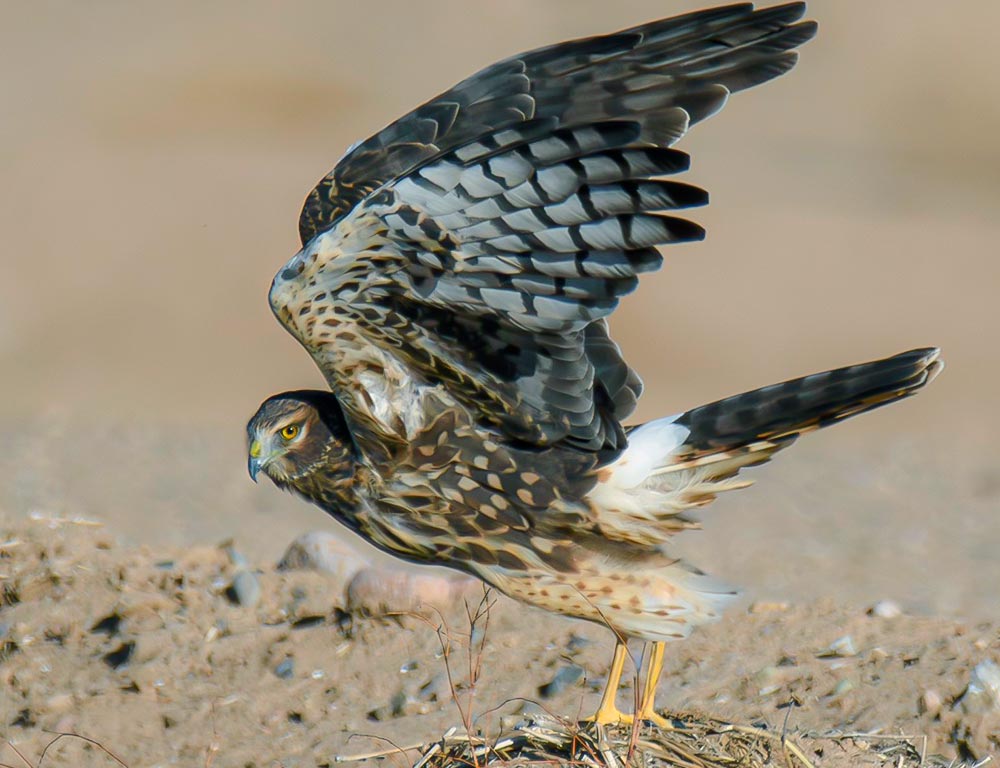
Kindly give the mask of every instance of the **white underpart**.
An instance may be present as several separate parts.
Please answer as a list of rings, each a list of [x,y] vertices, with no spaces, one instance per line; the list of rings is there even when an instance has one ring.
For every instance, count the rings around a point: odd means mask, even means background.
[[[630,434],[628,447],[617,460],[601,470],[600,481],[588,495],[588,500],[607,513],[601,518],[607,534],[654,545],[663,543],[670,535],[659,526],[664,518],[677,516],[685,507],[679,502],[688,483],[697,480],[688,473],[668,478],[661,477],[664,469],[674,463],[675,456],[690,434],[688,428],[675,423],[680,414],[653,421],[639,427]]]
[[[641,485],[659,469],[669,462],[677,450],[683,445],[690,434],[690,430],[683,426],[675,423],[682,413],[652,421],[639,427],[629,435],[629,443],[625,452],[608,468],[612,473],[612,480],[615,486],[622,489],[632,489]]]
[[[681,524],[678,519],[684,512],[707,502],[716,493],[749,485],[749,480],[720,480],[715,470],[720,464],[705,466],[681,466],[677,461],[690,435],[690,430],[676,422],[680,414],[650,422],[634,430],[629,436],[629,445],[617,460],[599,471],[599,481],[586,498],[605,514],[600,515],[601,525],[606,535],[652,546],[663,546],[681,529],[692,524],[689,520]]]

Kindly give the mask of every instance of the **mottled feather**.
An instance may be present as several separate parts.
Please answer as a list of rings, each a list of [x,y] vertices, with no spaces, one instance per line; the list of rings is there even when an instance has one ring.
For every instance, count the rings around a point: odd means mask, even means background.
[[[308,197],[300,223],[304,249],[277,275],[270,297],[277,316],[312,354],[342,400],[363,451],[408,440],[420,425],[409,422],[433,388],[435,401],[451,401],[470,411],[481,426],[539,447],[561,444],[576,450],[612,455],[626,446],[621,423],[634,409],[641,385],[602,324],[643,273],[660,267],[656,246],[701,240],[704,230],[675,212],[707,203],[707,194],[699,188],[663,177],[687,170],[688,156],[669,148],[694,124],[722,108],[728,94],[774,78],[795,64],[794,48],[814,36],[815,24],[800,21],[805,6],[794,3],[761,10],[740,4],[646,24],[617,33],[551,46],[502,61],[467,79],[352,149]]]

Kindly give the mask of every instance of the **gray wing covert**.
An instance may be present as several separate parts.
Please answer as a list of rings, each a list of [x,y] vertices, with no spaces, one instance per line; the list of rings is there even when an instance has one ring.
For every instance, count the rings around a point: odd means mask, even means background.
[[[449,392],[507,435],[534,445],[562,444],[587,451],[616,450],[626,444],[621,422],[633,409],[642,386],[608,335],[604,320],[636,285],[638,275],[660,267],[657,246],[702,239],[703,229],[672,212],[707,203],[705,191],[664,177],[687,170],[688,156],[670,148],[693,124],[720,109],[730,93],[776,77],[794,66],[794,48],[814,36],[815,24],[801,21],[803,3],[758,10],[744,3],[656,22],[618,33],[549,47],[499,62],[414,111],[351,151],[308,197],[299,225],[304,244],[328,235],[346,245],[348,233],[377,233],[379,254],[362,270],[371,286],[351,294],[379,307],[384,340],[395,322],[406,329],[389,341],[428,379],[445,382]],[[364,243],[353,243],[356,257],[364,261]]]

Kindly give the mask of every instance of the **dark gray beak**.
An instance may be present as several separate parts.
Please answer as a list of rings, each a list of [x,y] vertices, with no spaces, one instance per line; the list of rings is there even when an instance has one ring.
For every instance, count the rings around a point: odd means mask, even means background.
[[[254,482],[257,482],[257,477],[263,465],[263,463],[260,458],[250,457],[248,460],[248,471],[251,478]]]

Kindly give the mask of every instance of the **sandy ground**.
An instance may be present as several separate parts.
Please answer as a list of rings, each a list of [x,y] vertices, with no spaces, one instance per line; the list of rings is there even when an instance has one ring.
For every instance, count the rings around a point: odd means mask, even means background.
[[[301,198],[349,144],[477,68],[521,49],[699,7],[702,2],[380,3],[377,19],[369,6],[315,1],[283,6],[227,1],[207,5],[9,4],[0,28],[0,394],[0,735],[36,760],[50,728],[68,728],[100,740],[132,765],[318,765],[338,754],[378,749],[383,742],[349,735],[369,733],[401,743],[430,739],[461,720],[449,696],[419,692],[445,670],[437,633],[426,622],[337,621],[346,604],[342,577],[273,570],[286,545],[303,531],[334,525],[306,505],[246,478],[243,425],[260,400],[275,391],[321,384],[313,365],[272,319],[264,297],[273,272],[297,249],[294,227]],[[927,735],[929,749],[954,757],[995,753],[997,721],[962,697],[976,666],[1000,660],[996,619],[1000,612],[1000,414],[995,383],[999,374],[1000,100],[995,99],[1000,5],[990,0],[813,1],[809,11],[822,27],[792,75],[733,101],[680,145],[695,158],[688,180],[711,190],[712,206],[697,213],[710,238],[697,246],[669,249],[664,272],[649,277],[612,320],[613,331],[648,386],[636,419],[647,419],[786,378],[929,344],[942,345],[949,368],[921,397],[807,439],[753,475],[762,482],[704,510],[705,530],[677,542],[685,557],[746,590],[745,600],[726,620],[671,649],[660,705],[779,725],[796,697],[789,725],[800,733],[838,728]],[[573,663],[586,673],[543,706],[568,717],[591,708],[611,650],[606,632],[501,603],[493,611],[472,707],[487,730],[500,722],[494,708],[513,696],[539,700],[538,688]],[[231,539],[259,576],[262,597],[256,607],[234,606],[225,594],[237,566],[219,543]],[[45,764],[112,764],[62,742]],[[905,615],[881,620],[865,610],[883,598],[898,602]],[[32,522],[32,517],[97,520],[100,529]],[[857,654],[825,657],[822,650],[849,634]],[[106,657],[134,642],[133,654],[114,669]],[[751,605],[777,602],[787,609],[749,612]],[[293,660],[291,676],[274,674],[286,657]],[[451,661],[467,679],[461,649]],[[452,618],[456,638],[469,627]],[[0,761],[20,764],[8,747]],[[94,631],[112,614],[122,621]]]
[[[0,713],[9,743],[0,761],[15,762],[14,748],[33,761],[56,732],[76,732],[101,742],[129,766],[328,766],[335,758],[431,741],[469,716],[476,732],[494,736],[509,718],[544,710],[575,719],[593,711],[610,661],[611,636],[601,628],[546,615],[498,597],[473,625],[468,615],[482,613],[482,589],[472,583],[461,598],[434,588],[416,592],[397,580],[395,589],[371,589],[372,579],[304,570],[276,570],[273,563],[248,563],[231,545],[170,550],[119,548],[103,530],[39,520],[0,531],[5,603],[0,626]],[[757,603],[671,647],[657,705],[672,711],[696,712],[800,735],[830,732],[912,736],[920,751],[979,759],[1000,747],[1000,689],[968,692],[973,677],[1000,685],[999,625],[895,614],[884,602],[876,611],[821,601],[801,604]],[[85,744],[66,739],[47,755],[45,765],[106,766],[112,761]],[[242,589],[240,603],[230,587],[253,573],[259,593]],[[630,678],[620,697],[627,709],[635,688]],[[844,765],[831,753],[819,765]],[[389,764],[406,764],[398,753]]]

